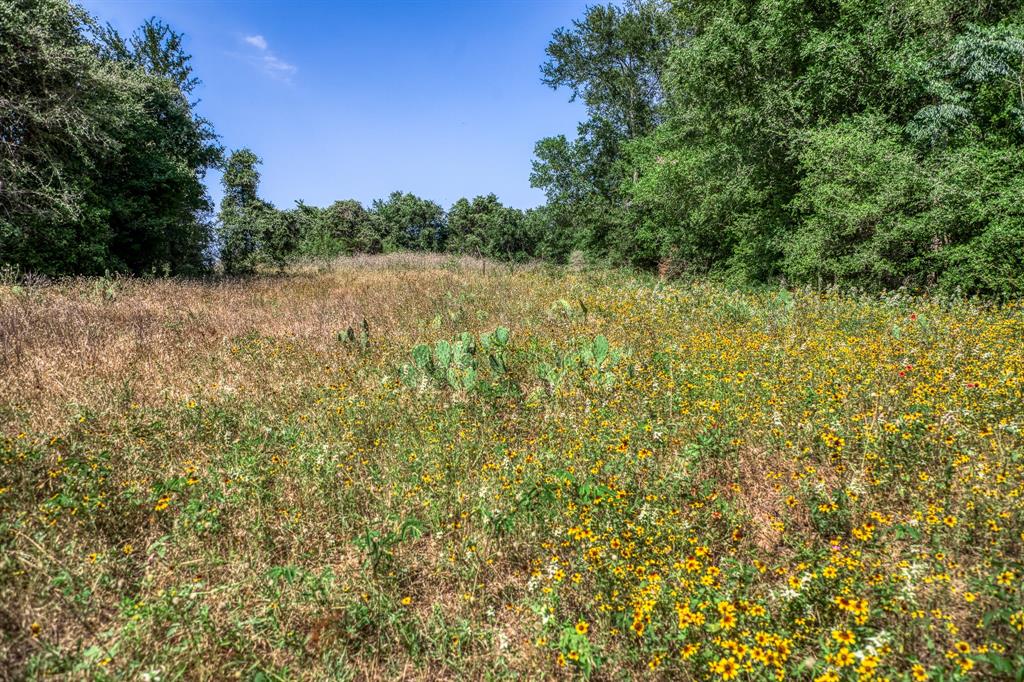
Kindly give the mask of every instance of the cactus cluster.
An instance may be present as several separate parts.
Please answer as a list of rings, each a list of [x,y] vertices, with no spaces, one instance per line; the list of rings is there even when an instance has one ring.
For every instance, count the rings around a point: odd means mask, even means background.
[[[364,352],[368,349],[370,340],[369,331],[369,324],[364,317],[360,326],[360,332],[357,334],[353,327],[349,326],[345,332],[339,332],[337,335],[337,342],[348,345],[358,345],[359,349]]]
[[[411,350],[412,362],[402,365],[399,373],[404,383],[412,388],[449,389],[458,392],[471,393],[475,392],[490,396],[514,394],[519,390],[509,371],[510,349],[510,331],[504,327],[476,336],[466,331],[453,341],[444,340],[419,344]],[[614,370],[622,358],[622,352],[611,347],[606,337],[600,334],[590,339],[584,339],[573,348],[563,353],[551,348],[552,361],[541,361],[537,354],[528,352],[533,374],[545,382],[549,394],[554,393],[569,377],[603,389],[610,389],[616,382]]]
[[[408,386],[421,387],[428,384],[438,388],[449,388],[456,391],[471,392],[508,383],[507,378],[508,374],[507,355],[511,332],[506,327],[499,327],[492,332],[475,336],[469,332],[463,332],[456,341],[439,340],[433,344],[419,344],[412,349],[412,363],[403,365],[400,371],[403,380]],[[483,375],[488,375],[491,380],[486,380]]]
[[[612,371],[621,358],[621,352],[611,348],[606,337],[599,334],[576,349],[559,355],[555,363],[541,362],[537,367],[537,375],[546,382],[550,391],[555,391],[569,374],[578,374],[604,388],[609,388],[615,384],[615,375]]]

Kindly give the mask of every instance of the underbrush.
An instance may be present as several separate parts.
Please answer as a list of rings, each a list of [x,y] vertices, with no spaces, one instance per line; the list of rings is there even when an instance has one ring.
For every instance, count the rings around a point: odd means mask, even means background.
[[[0,426],[0,669],[6,677],[280,679],[594,676],[690,679],[1011,679],[1024,668],[1024,436],[1024,312],[1018,303],[1000,307],[899,296],[859,297],[817,292],[738,292],[706,282],[672,286],[610,271],[570,272],[402,257],[352,260],[287,276],[200,284],[165,280],[70,281],[6,288],[0,294]]]

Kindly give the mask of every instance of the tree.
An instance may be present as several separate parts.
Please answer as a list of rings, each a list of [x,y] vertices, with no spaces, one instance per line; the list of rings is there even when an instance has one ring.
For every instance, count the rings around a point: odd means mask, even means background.
[[[354,200],[334,201],[331,206],[322,209],[311,207],[299,202],[297,209],[301,216],[300,222],[301,242],[298,248],[302,255],[315,258],[332,258],[358,251],[366,252],[380,250],[363,243],[373,218],[359,202]],[[370,238],[371,242],[378,240]]]
[[[494,194],[476,197],[471,201],[464,198],[457,200],[448,213],[448,250],[459,253],[486,256],[512,261],[525,259],[533,254],[534,245],[529,240],[522,211],[502,205]]]
[[[434,250],[443,250],[447,239],[444,210],[437,204],[409,193],[395,191],[385,200],[374,200],[372,209],[381,231],[381,249],[387,252],[403,249]]]
[[[823,283],[856,283],[875,288],[893,288],[905,283],[923,282],[934,268],[927,263],[930,242],[937,234],[929,222],[918,219],[928,200],[927,181],[912,150],[900,142],[900,128],[877,116],[864,116],[809,132],[800,157],[802,175],[801,189],[792,204],[802,217],[788,246],[784,268],[788,276],[795,281]]]
[[[560,221],[563,216],[554,208],[549,205],[525,210],[523,217],[523,228],[524,238],[531,247],[528,252],[530,256],[557,263],[565,263],[575,246],[570,228]]]
[[[337,255],[341,253],[351,253],[356,250],[359,245],[359,236],[371,219],[369,214],[359,201],[352,200],[335,201],[335,203],[323,210],[323,225],[329,237],[337,246]]]
[[[546,51],[549,58],[541,67],[543,82],[553,88],[568,87],[572,92],[572,98],[582,97],[592,118],[608,123],[623,139],[630,139],[649,132],[658,123],[662,89],[660,79],[668,54],[670,22],[664,8],[656,2],[631,1],[623,8],[613,5],[589,7],[583,19],[574,21],[571,29],[561,28],[555,31]]]
[[[108,60],[133,62],[147,73],[169,80],[187,99],[202,82],[193,73],[190,56],[183,48],[185,36],[155,17],[146,20],[126,41],[111,25],[95,29],[102,55]]]
[[[589,7],[583,19],[555,32],[547,49],[548,60],[542,65],[542,81],[553,88],[568,87],[574,100],[580,96],[587,107],[588,119],[579,125],[576,141],[569,141],[563,136],[542,139],[536,146],[530,185],[545,190],[556,226],[571,233],[565,240],[600,257],[633,251],[621,238],[629,233],[620,227],[630,222],[629,207],[619,188],[632,171],[622,162],[623,144],[652,131],[661,119],[662,88],[661,79],[671,44],[671,21],[660,3],[635,1],[622,8],[613,5]]]
[[[621,192],[628,206],[630,228],[607,240],[633,239],[632,252],[680,262],[684,268],[744,282],[763,282],[785,277],[793,282],[829,282],[873,288],[955,286],[964,291],[1007,290],[1014,258],[996,258],[995,243],[1005,248],[1019,243],[1018,216],[1012,208],[1020,186],[993,161],[1020,156],[1024,43],[1019,12],[1012,3],[899,3],[888,0],[860,0],[841,4],[793,0],[782,2],[677,2],[670,11],[672,44],[661,78],[664,92],[657,129],[621,144]],[[980,275],[985,271],[1004,273],[995,278]]]
[[[166,272],[196,273],[206,269],[212,233],[208,218],[213,210],[202,181],[207,169],[219,163],[223,152],[209,123],[196,115],[188,96],[200,82],[192,73],[190,56],[182,48],[184,36],[158,20],[150,19],[131,38],[127,45],[109,27],[102,35],[109,55],[130,67],[127,73],[136,86],[135,104],[120,133],[122,152],[114,162],[104,167],[101,181],[103,201],[110,207],[110,221],[115,236],[111,244],[111,254],[133,272],[161,269]]]
[[[127,44],[111,29],[99,29],[85,12],[63,0],[16,1],[0,7],[0,119],[0,260],[37,272],[90,274],[111,270],[136,272],[195,273],[205,269],[210,232],[208,217],[210,206],[202,180],[205,170],[219,162],[220,150],[211,127],[194,113],[185,96],[199,82],[191,76],[190,57],[182,50],[182,36],[162,24],[150,22]]]
[[[259,201],[251,211],[256,237],[257,250],[256,262],[271,266],[282,272],[287,264],[296,254],[302,230],[302,212],[298,209],[286,210],[277,210],[268,202]]]
[[[263,162],[251,149],[243,148],[230,153],[224,166],[222,181],[224,191],[218,218],[219,223],[220,259],[226,274],[240,274],[254,271],[259,259],[261,244],[261,215],[271,207],[257,196],[260,176],[257,166]]]
[[[117,94],[104,79],[103,66],[83,34],[91,21],[84,11],[61,0],[19,0],[0,4],[0,99],[0,261],[43,273],[78,272],[100,272],[107,263],[109,230],[103,210],[95,210],[83,200],[92,184],[97,160],[116,154],[116,123],[109,114],[117,109]]]

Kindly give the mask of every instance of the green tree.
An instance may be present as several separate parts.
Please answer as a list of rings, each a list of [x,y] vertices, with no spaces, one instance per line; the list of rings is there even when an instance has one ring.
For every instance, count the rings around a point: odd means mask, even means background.
[[[587,251],[596,256],[616,258],[634,252],[629,230],[622,227],[631,221],[629,205],[619,188],[632,171],[622,160],[623,144],[652,131],[661,119],[663,93],[661,77],[669,55],[672,23],[661,3],[636,1],[621,7],[613,5],[589,7],[582,20],[574,21],[572,27],[556,30],[547,48],[548,59],[542,66],[542,81],[553,88],[567,87],[573,99],[581,98],[587,107],[588,119],[579,125],[576,140],[570,141],[563,136],[542,139],[536,144],[531,185],[545,190],[554,226],[569,233],[555,240]]]
[[[223,194],[218,219],[219,225],[220,259],[226,274],[240,274],[254,271],[259,260],[261,244],[261,216],[270,207],[258,197],[260,175],[257,168],[263,161],[248,147],[231,152],[225,163],[222,176]]]
[[[657,129],[622,144],[621,191],[628,201],[629,227],[608,241],[633,238],[632,253],[676,260],[683,268],[753,283],[784,277],[797,282],[834,282],[874,288],[944,286],[972,292],[1011,286],[1015,258],[996,258],[997,250],[1018,243],[1017,217],[1012,208],[1019,185],[994,162],[1018,157],[1021,143],[1022,71],[1021,9],[1014,3],[932,3],[861,0],[839,4],[805,0],[747,1],[675,3],[670,11],[672,44],[661,78],[664,94]],[[1000,272],[998,285],[982,272]]]
[[[129,67],[127,76],[136,84],[134,102],[120,133],[121,154],[104,167],[100,181],[102,200],[109,208],[112,231],[111,254],[130,271],[199,272],[206,269],[212,234],[209,218],[213,209],[202,181],[207,169],[220,163],[222,151],[208,122],[195,114],[188,97],[200,81],[192,73],[190,56],[182,49],[184,36],[158,20],[150,19],[125,43],[109,28],[102,34],[110,55]]]
[[[116,154],[116,123],[109,114],[118,110],[118,97],[105,78],[104,67],[85,35],[91,21],[84,11],[61,0],[17,0],[0,4],[0,126],[0,261],[42,273],[99,272],[109,263],[108,242],[110,236],[105,213],[84,200],[94,183],[96,161]]]
[[[108,269],[136,272],[195,273],[205,268],[210,232],[208,218],[210,207],[201,176],[221,158],[215,135],[207,123],[195,115],[186,95],[196,84],[179,34],[161,24],[149,21],[128,44],[111,29],[100,29],[83,10],[63,0],[15,1],[0,7],[0,136],[0,261],[45,273],[97,273]]]
[[[372,210],[377,223],[374,227],[380,230],[380,248],[386,252],[404,249],[435,251],[444,250],[447,238],[445,212],[437,203],[395,190],[386,200],[374,200]]]
[[[630,1],[623,8],[612,4],[588,8],[583,19],[574,21],[571,28],[560,28],[554,32],[546,51],[549,58],[541,67],[543,82],[553,88],[566,87],[571,90],[573,99],[581,97],[592,119],[607,123],[621,138],[630,139],[649,132],[657,124],[662,91],[660,77],[668,54],[670,21],[662,6],[655,2]]]
[[[530,245],[529,256],[538,258],[557,263],[565,263],[575,246],[572,236],[572,229],[560,221],[564,216],[555,208],[549,205],[545,205],[526,210],[523,216],[523,230],[525,238]]]
[[[298,208],[290,210],[278,210],[267,202],[259,201],[251,212],[257,244],[256,262],[276,268],[280,272],[297,254],[303,227],[303,212]]]
[[[191,57],[184,49],[184,34],[178,32],[158,18],[153,17],[145,21],[126,41],[111,25],[95,29],[102,56],[111,61],[127,61],[135,63],[147,73],[167,79],[186,97],[190,97],[201,82],[194,74],[191,64]]]
[[[856,283],[875,288],[889,288],[927,279],[935,264],[928,264],[929,244],[937,235],[933,224],[920,218],[928,202],[927,178],[919,167],[913,150],[900,141],[900,128],[877,116],[865,116],[810,132],[800,154],[801,190],[792,203],[801,218],[787,247],[785,271],[795,281],[822,283]]]
[[[522,212],[514,208],[503,206],[494,194],[476,197],[471,201],[464,198],[458,200],[448,212],[448,249],[454,252],[491,257],[512,261],[525,259],[533,254],[534,244],[530,241]]]
[[[303,256],[321,259],[328,259],[357,252],[376,252],[380,250],[379,235],[375,235],[375,218],[357,200],[343,200],[335,202],[326,208],[317,208],[298,202],[296,210],[298,215],[300,239],[298,250]]]

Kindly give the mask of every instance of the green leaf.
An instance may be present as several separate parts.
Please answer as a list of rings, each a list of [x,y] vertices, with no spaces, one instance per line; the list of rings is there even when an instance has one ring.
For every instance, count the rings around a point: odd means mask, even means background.
[[[993,653],[977,657],[986,661],[997,671],[1008,676],[1015,674],[1017,671],[1011,660],[1003,656]]]
[[[435,357],[439,368],[443,369],[448,369],[453,357],[453,351],[451,345],[446,341],[442,340],[435,343]]]
[[[420,369],[423,370],[428,366],[430,359],[430,348],[425,344],[419,344],[413,348],[412,353],[415,365]]]
[[[425,532],[425,527],[422,521],[414,517],[410,517],[405,519],[400,528],[400,536],[402,540],[413,539],[423,536]]]
[[[593,355],[595,363],[599,368],[603,364],[608,354],[609,344],[605,336],[601,335],[597,335],[594,340],[593,345]]]

